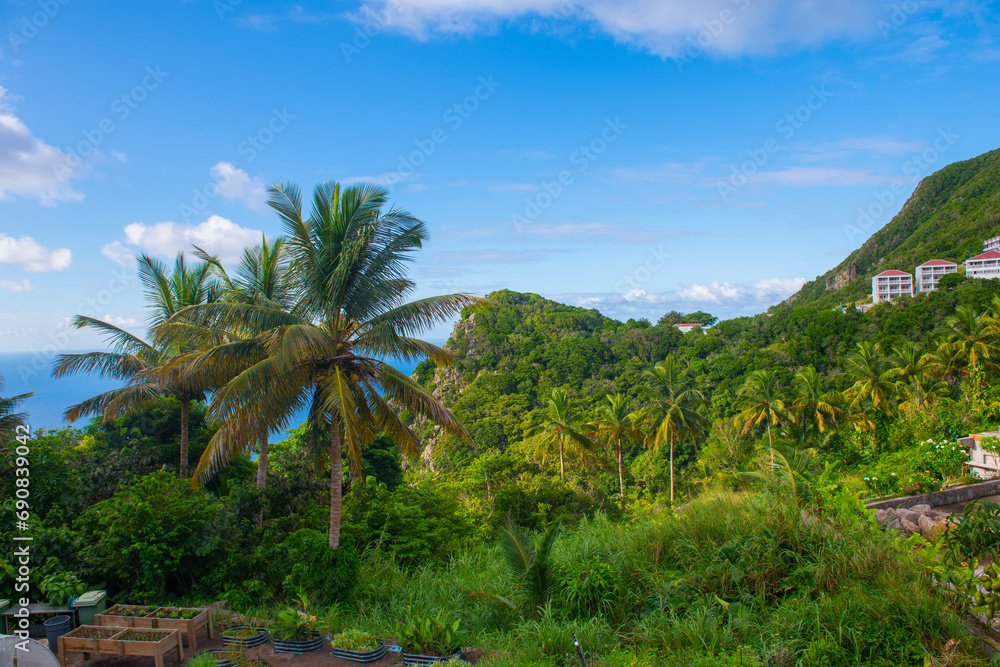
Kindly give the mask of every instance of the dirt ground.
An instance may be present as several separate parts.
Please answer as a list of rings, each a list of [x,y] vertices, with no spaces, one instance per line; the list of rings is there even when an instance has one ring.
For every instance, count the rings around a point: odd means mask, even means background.
[[[301,654],[275,653],[269,643],[246,652],[249,658],[262,659],[274,667],[357,667],[359,663],[334,658],[328,640],[322,650]],[[67,652],[67,667],[152,667],[154,660],[150,657],[143,657],[108,655],[91,655],[89,660],[84,660],[81,652]],[[206,629],[202,629],[198,635],[198,650],[193,653],[188,651],[186,645],[184,651],[186,660],[192,656],[209,650],[222,648],[218,631],[214,639],[208,639]],[[399,653],[388,652],[382,660],[368,664],[374,667],[381,667],[399,663]],[[176,650],[165,656],[165,667],[177,667],[182,664],[177,659]],[[475,655],[467,655],[465,659],[475,663]]]

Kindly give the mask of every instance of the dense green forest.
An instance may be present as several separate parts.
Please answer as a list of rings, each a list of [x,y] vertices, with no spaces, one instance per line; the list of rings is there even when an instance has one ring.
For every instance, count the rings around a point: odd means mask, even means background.
[[[967,586],[976,560],[1000,545],[996,507],[931,541],[880,532],[861,498],[927,491],[970,480],[954,439],[1000,421],[1000,283],[948,275],[937,292],[857,311],[795,301],[759,315],[720,321],[703,312],[624,322],[532,295],[500,290],[481,299],[456,294],[408,302],[403,259],[424,241],[423,222],[385,204],[385,191],[373,186],[320,185],[309,218],[295,186],[274,185],[271,204],[285,222],[287,236],[250,249],[232,273],[201,250],[169,267],[150,257],[138,258],[152,323],[144,339],[94,318],[78,317],[75,324],[105,334],[110,351],[60,357],[54,374],[93,372],[120,378],[125,386],[68,407],[68,415],[94,417],[85,427],[18,436],[20,396],[0,399],[0,449],[4,512],[30,512],[32,598],[55,600],[67,590],[106,589],[115,602],[198,604],[222,599],[254,619],[278,618],[294,600],[321,619],[325,631],[360,630],[404,642],[415,620],[442,630],[459,621],[462,643],[493,651],[480,664],[551,666],[573,663],[575,631],[591,657],[610,667],[650,665],[969,665],[988,665],[962,621],[970,600],[933,592],[932,577]],[[460,316],[444,349],[414,337],[432,322]],[[14,598],[19,564],[5,551],[0,597]],[[382,358],[425,359],[408,378]],[[673,324],[693,319],[706,325],[683,335]],[[0,527],[6,545],[21,529],[10,521]],[[30,502],[18,507],[15,491],[30,483]],[[307,406],[307,422],[293,425],[288,417]]]

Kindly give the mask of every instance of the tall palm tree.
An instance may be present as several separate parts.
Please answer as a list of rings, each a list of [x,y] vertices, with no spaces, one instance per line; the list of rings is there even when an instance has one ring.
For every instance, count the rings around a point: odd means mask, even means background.
[[[927,404],[923,389],[925,385],[924,379],[928,376],[928,369],[930,362],[928,356],[920,345],[912,341],[905,341],[895,347],[891,361],[897,369],[897,375],[901,394],[908,399],[907,402],[919,410],[924,410]]]
[[[874,427],[871,412],[891,413],[895,407],[894,400],[898,392],[898,388],[895,379],[899,372],[891,361],[891,357],[884,352],[880,343],[867,341],[858,343],[856,352],[848,356],[845,363],[845,372],[856,382],[844,392],[851,400],[850,407],[858,416],[859,424],[864,431]]]
[[[645,440],[647,446],[653,445],[657,450],[665,443],[669,445],[670,485],[670,499],[673,504],[675,494],[674,475],[674,448],[676,439],[690,436],[696,438],[705,434],[705,417],[698,411],[706,401],[701,392],[691,387],[691,383],[684,372],[678,368],[672,355],[668,355],[665,360],[643,370],[642,375],[645,381],[644,390],[647,400],[639,414],[649,424],[650,430]]]
[[[413,336],[482,300],[462,293],[407,301],[415,286],[405,275],[406,263],[427,238],[425,224],[402,209],[385,210],[387,190],[369,183],[345,187],[332,181],[315,187],[310,216],[303,217],[301,192],[295,185],[279,183],[271,187],[269,203],[283,221],[294,302],[291,310],[269,303],[212,304],[191,309],[178,317],[200,326],[259,332],[252,340],[222,343],[191,365],[218,364],[233,378],[215,392],[209,414],[220,426],[195,471],[195,482],[203,482],[261,433],[286,426],[296,411],[307,406],[313,445],[320,435],[329,439],[330,484],[329,547],[339,547],[342,497],[342,455],[346,453],[355,480],[361,478],[362,449],[381,431],[406,453],[414,454],[421,440],[396,412],[400,407],[442,426],[447,431],[471,441],[464,427],[417,383],[382,359],[391,357],[407,360],[429,357],[444,366],[451,362],[448,352]],[[263,349],[261,360],[246,366],[247,349]]]
[[[981,364],[988,363],[994,348],[995,335],[997,328],[992,318],[986,314],[981,314],[967,306],[958,306],[954,314],[946,319],[944,330],[949,339],[957,345],[960,354],[967,360],[970,372],[978,389],[981,385],[981,379],[977,373]]]
[[[604,439],[613,449],[618,468],[621,498],[624,507],[623,460],[623,442],[627,439],[642,440],[643,434],[635,425],[636,415],[630,412],[627,398],[620,394],[606,395],[606,402],[598,406],[596,419],[590,422],[591,434]]]
[[[287,255],[285,251],[285,239],[280,237],[270,244],[264,235],[260,245],[245,249],[235,274],[231,276],[218,258],[196,247],[196,255],[211,265],[223,289],[219,301],[242,304],[256,304],[281,310],[290,310],[294,303],[293,285],[289,277]],[[262,331],[242,328],[240,330],[227,332],[226,340],[237,343],[244,342],[245,366],[243,370],[264,359],[266,355],[264,347],[253,340]],[[206,386],[220,387],[233,378],[231,366],[205,363],[192,371],[204,373]],[[269,431],[259,433],[256,440],[258,454],[256,486],[259,490],[265,488],[269,457]],[[219,334],[221,330],[194,327],[178,321],[172,335],[203,341],[202,347]]]
[[[593,443],[583,432],[586,425],[577,409],[576,401],[569,397],[565,388],[554,388],[547,400],[545,414],[541,423],[526,430],[525,435],[529,438],[538,438],[539,449],[544,452],[553,447],[557,447],[560,464],[560,477],[565,480],[565,455],[567,450],[581,452],[591,451],[594,447]]]
[[[792,405],[793,410],[814,423],[820,434],[825,434],[828,430],[837,428],[838,421],[844,416],[844,412],[837,404],[839,397],[836,392],[824,392],[822,388],[822,375],[812,366],[808,366],[799,370],[793,375],[792,382],[796,392]]]
[[[749,373],[737,396],[736,409],[740,411],[737,417],[738,422],[743,424],[744,435],[762,426],[766,426],[769,448],[774,449],[772,426],[776,426],[790,419],[790,413],[779,384],[775,369],[759,369]]]
[[[967,360],[964,356],[960,345],[945,338],[938,343],[936,347],[925,355],[928,372],[941,379],[950,385],[954,386],[958,384],[967,367]]]
[[[180,252],[171,271],[161,262],[144,254],[138,257],[138,277],[145,289],[147,306],[150,310],[148,331],[151,342],[146,341],[115,325],[88,316],[77,316],[73,323],[74,327],[95,329],[105,340],[112,351],[59,355],[53,367],[53,377],[60,377],[78,372],[91,373],[125,382],[125,386],[108,391],[69,407],[65,413],[65,419],[73,421],[84,415],[100,415],[105,423],[126,412],[143,408],[158,397],[169,396],[180,401],[180,448],[178,474],[180,478],[187,478],[190,402],[205,399],[205,386],[194,379],[188,377],[171,363],[175,357],[186,354],[191,349],[177,343],[157,341],[157,333],[168,320],[184,308],[213,301],[219,294],[207,262],[190,266]]]
[[[0,397],[0,443],[4,443],[12,440],[18,435],[18,427],[24,427],[27,423],[27,413],[15,412],[23,401],[31,397],[34,393],[26,393],[9,397]],[[0,376],[0,392],[2,392],[4,387],[4,381],[3,376]]]

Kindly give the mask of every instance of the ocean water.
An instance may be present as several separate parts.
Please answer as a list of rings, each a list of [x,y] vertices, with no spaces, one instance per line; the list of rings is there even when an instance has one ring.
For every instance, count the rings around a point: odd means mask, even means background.
[[[0,375],[3,379],[4,385],[0,395],[6,397],[31,392],[35,394],[25,401],[19,411],[28,413],[32,432],[42,428],[51,430],[67,426],[84,427],[89,418],[83,418],[74,423],[65,422],[62,415],[68,407],[101,393],[122,386],[120,382],[89,375],[72,375],[60,378],[53,378],[50,373],[55,357],[38,353],[1,353],[0,358]],[[418,362],[395,361],[393,365],[401,371],[408,374],[412,373]],[[304,411],[292,421],[293,426],[303,421],[306,415]]]

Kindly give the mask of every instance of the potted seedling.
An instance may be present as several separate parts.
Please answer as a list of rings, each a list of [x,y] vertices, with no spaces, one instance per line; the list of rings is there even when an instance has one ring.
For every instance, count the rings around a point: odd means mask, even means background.
[[[384,641],[364,632],[354,629],[350,629],[333,635],[331,639],[332,652],[335,657],[361,663],[368,663],[376,661],[385,656],[387,650]]]
[[[448,614],[441,612],[435,615],[414,613],[410,611],[401,619],[399,627],[399,641],[402,647],[403,664],[428,665],[444,662],[452,658],[461,657],[461,642],[458,632],[460,624],[460,619],[451,620]]]

